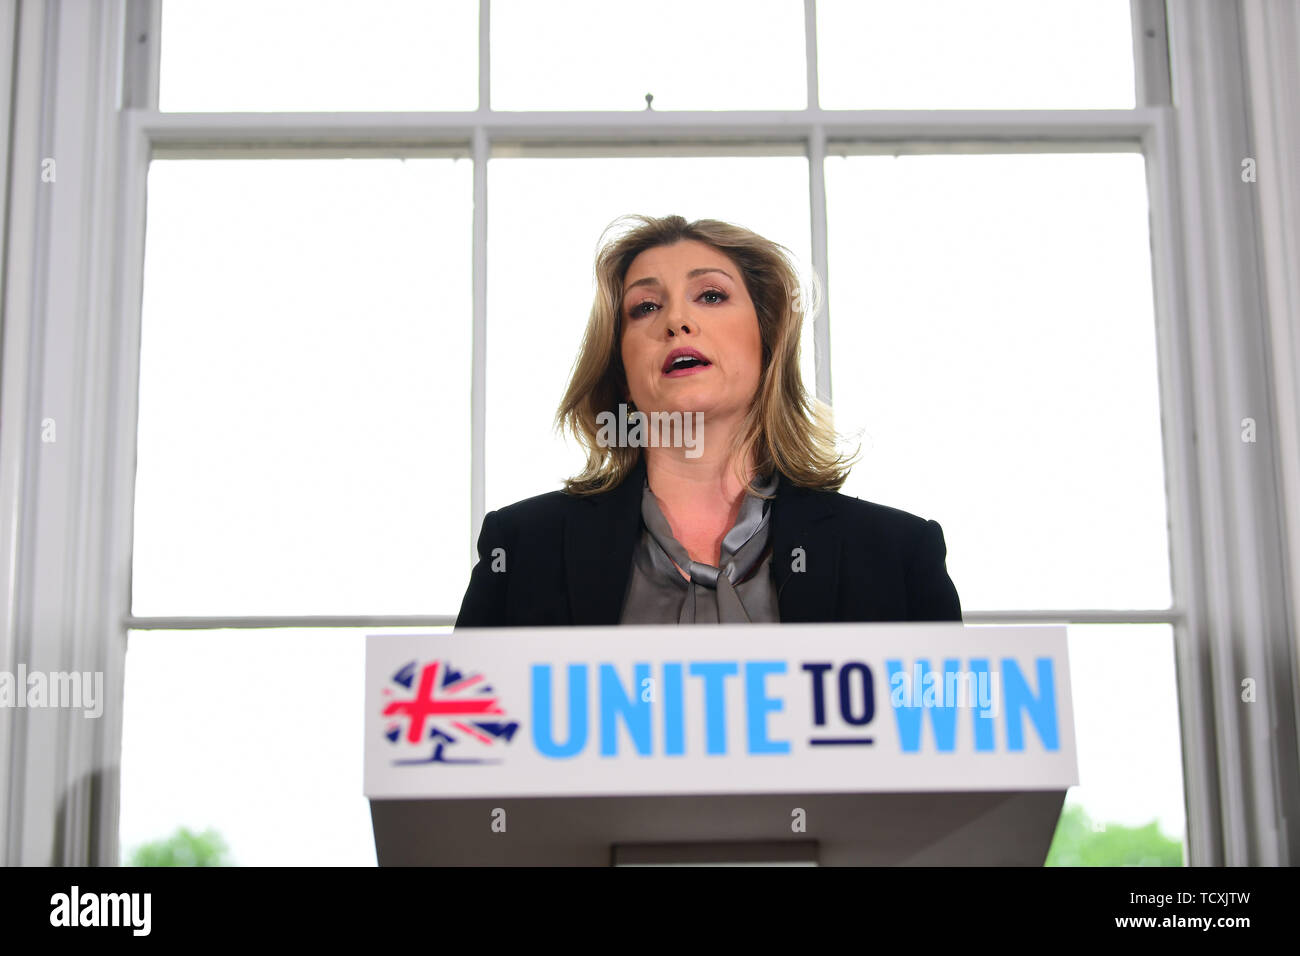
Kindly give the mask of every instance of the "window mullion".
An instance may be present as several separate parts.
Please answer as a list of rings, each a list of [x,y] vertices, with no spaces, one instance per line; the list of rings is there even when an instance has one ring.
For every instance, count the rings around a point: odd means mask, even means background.
[[[825,176],[826,138],[824,127],[815,123],[808,140],[812,267],[821,287],[821,300],[814,318],[814,342],[817,398],[829,405],[832,401],[831,364],[829,320],[828,251]]]
[[[807,86],[807,105],[809,110],[815,111],[820,109],[819,96],[818,54],[816,25],[817,21],[816,0],[804,0],[805,26],[805,47]]]
[[[478,49],[478,85],[479,97],[478,110],[481,112],[491,110],[490,78],[490,0],[479,0]]]
[[[472,334],[470,415],[471,419],[471,527],[470,553],[472,562],[476,555],[476,542],[485,512],[486,376],[487,345],[486,312],[487,280],[487,166],[490,148],[486,131],[481,125],[475,128],[473,139],[473,219],[472,234],[473,256],[472,277],[473,327]]]

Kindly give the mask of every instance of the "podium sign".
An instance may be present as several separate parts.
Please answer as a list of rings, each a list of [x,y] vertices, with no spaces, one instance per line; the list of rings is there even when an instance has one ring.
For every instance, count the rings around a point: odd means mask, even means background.
[[[957,624],[772,624],[682,628],[647,626],[463,630],[450,635],[371,635],[367,642],[364,792],[372,801],[459,798],[915,793],[1055,791],[1058,795],[1078,782],[1064,626],[967,627]]]

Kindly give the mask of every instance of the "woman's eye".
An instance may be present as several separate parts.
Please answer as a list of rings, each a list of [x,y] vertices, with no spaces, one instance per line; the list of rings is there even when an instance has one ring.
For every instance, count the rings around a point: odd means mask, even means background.
[[[647,314],[650,310],[659,308],[658,304],[648,300],[633,307],[629,310],[629,315],[633,317],[641,317]],[[728,298],[727,294],[718,290],[709,289],[700,294],[701,298],[715,295],[717,299],[710,302],[710,304],[719,304]]]

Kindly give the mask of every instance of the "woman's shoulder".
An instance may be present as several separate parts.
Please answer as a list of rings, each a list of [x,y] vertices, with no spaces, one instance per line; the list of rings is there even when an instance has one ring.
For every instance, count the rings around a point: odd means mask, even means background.
[[[921,532],[930,524],[931,520],[900,508],[826,489],[798,488],[789,485],[790,493],[817,503],[818,507],[823,508],[843,527],[847,526],[856,530],[883,531],[895,534],[914,535]]]
[[[845,513],[856,516],[861,520],[898,526],[915,530],[927,524],[929,519],[900,508],[853,496],[844,495],[837,492],[836,496],[840,507]]]
[[[552,490],[493,509],[488,515],[495,523],[526,531],[543,531],[554,525],[562,523],[569,514],[581,515],[584,508],[589,508],[608,495],[577,495],[564,490]]]
[[[532,524],[562,515],[570,507],[573,496],[563,491],[557,490],[543,493],[502,506],[491,511],[501,522],[513,524]]]
[[[946,569],[947,543],[942,527],[937,520],[929,519],[899,508],[835,492],[820,492],[835,515],[832,525],[846,549],[850,562],[865,562],[875,567],[882,556],[899,563],[907,576],[908,602],[916,607],[914,620],[961,620],[960,599]]]

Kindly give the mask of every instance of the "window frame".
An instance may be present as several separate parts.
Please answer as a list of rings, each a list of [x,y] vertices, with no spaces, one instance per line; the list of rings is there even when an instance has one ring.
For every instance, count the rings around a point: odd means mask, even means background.
[[[72,155],[99,159],[93,170],[73,172],[92,201],[76,206],[21,196],[9,214],[35,237],[91,236],[55,267],[52,241],[19,264],[24,279],[5,288],[6,316],[51,305],[38,300],[44,276],[71,273],[92,336],[64,361],[49,361],[40,322],[5,329],[3,407],[29,410],[22,426],[0,433],[0,529],[7,594],[4,644],[8,660],[77,659],[105,670],[107,702],[121,701],[127,630],[243,627],[446,626],[455,616],[134,617],[129,602],[147,172],[153,157],[456,154],[473,159],[473,289],[470,555],[484,514],[487,220],[487,164],[494,151],[635,155],[799,148],[809,160],[813,268],[828,293],[824,160],[834,149],[1009,150],[1138,149],[1146,156],[1173,599],[1166,610],[969,611],[965,623],[1168,623],[1174,628],[1183,745],[1188,858],[1192,864],[1276,862],[1283,843],[1263,839],[1260,820],[1279,819],[1277,798],[1263,782],[1241,778],[1252,764],[1294,778],[1295,755],[1254,749],[1248,759],[1231,752],[1256,723],[1232,717],[1234,660],[1233,557],[1283,547],[1278,524],[1231,522],[1279,506],[1277,488],[1265,506],[1248,500],[1256,489],[1233,485],[1213,461],[1224,440],[1204,437],[1225,413],[1211,408],[1194,385],[1225,389],[1244,374],[1232,356],[1220,359],[1203,342],[1213,309],[1226,293],[1196,281],[1195,270],[1227,255],[1182,231],[1202,224],[1197,211],[1223,207],[1223,193],[1189,152],[1224,131],[1222,113],[1208,112],[1198,127],[1176,115],[1169,54],[1189,63],[1212,64],[1211,54],[1193,48],[1215,34],[1223,15],[1199,3],[1169,19],[1161,0],[1132,0],[1137,104],[1131,111],[823,111],[817,104],[816,0],[804,1],[809,105],[799,111],[579,112],[505,113],[490,109],[490,0],[479,0],[479,107],[473,111],[442,113],[158,113],[160,0],[131,0],[81,7],[0,0],[0,24],[14,24],[15,45],[40,48],[34,59],[20,58],[14,75],[28,90],[50,76],[73,91],[91,123],[56,125],[52,97],[42,97],[38,115],[12,116],[15,156]],[[0,724],[0,790],[10,798],[0,857],[10,863],[57,862],[117,863],[117,766],[121,752],[120,705],[93,728],[29,713]],[[42,446],[30,410],[49,407],[53,395],[74,422],[80,412],[89,425],[71,441],[74,459],[34,466]],[[1248,648],[1251,663],[1278,688],[1284,678],[1261,663],[1282,596],[1266,589]],[[830,401],[829,294],[815,321],[816,394]],[[1237,272],[1216,273],[1232,293],[1244,289],[1258,260],[1252,235],[1245,236]],[[52,772],[38,762],[40,748],[60,741],[68,754]],[[1242,65],[1235,47],[1217,68],[1225,76]],[[66,807],[59,824],[39,816],[41,806]],[[72,528],[56,548],[49,544],[48,528]],[[69,53],[86,49],[95,53],[83,66]],[[1223,548],[1227,527],[1242,540]]]

